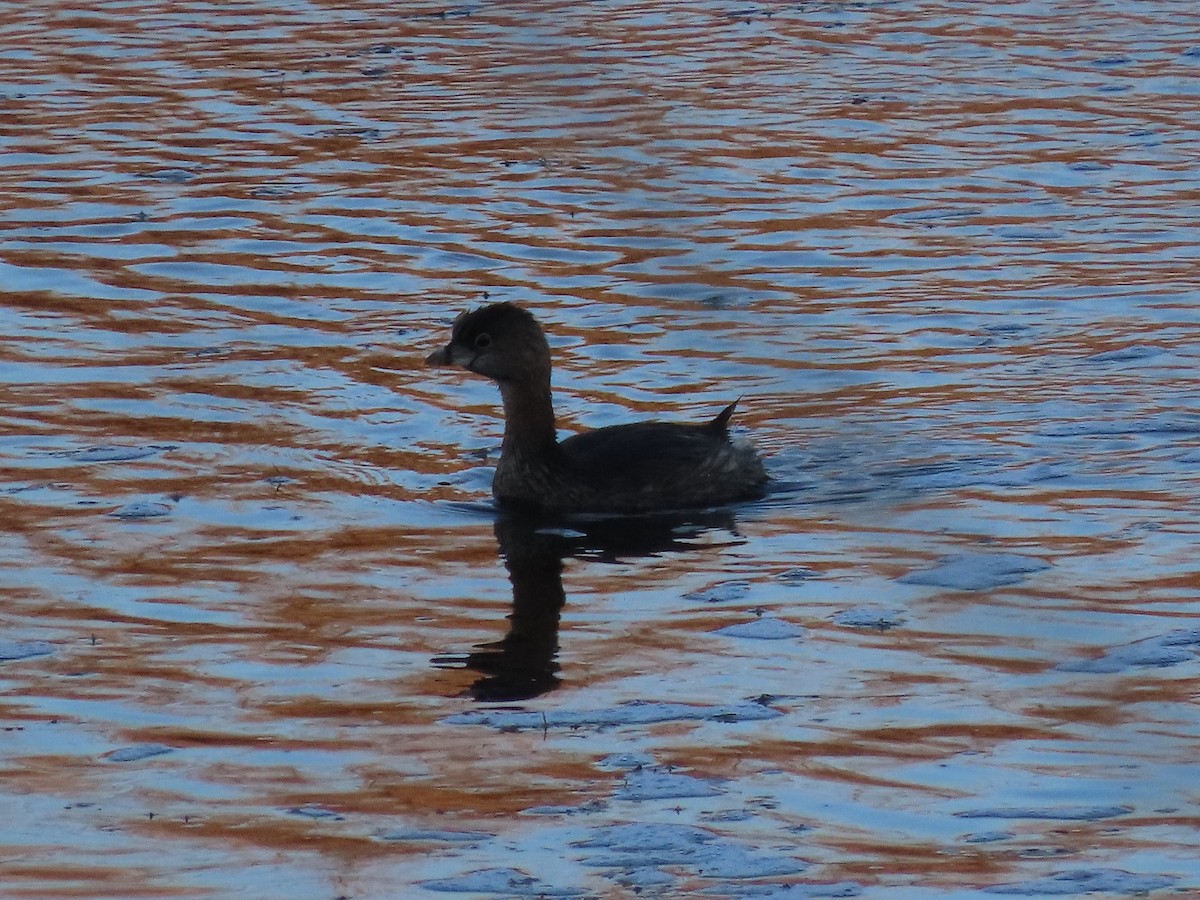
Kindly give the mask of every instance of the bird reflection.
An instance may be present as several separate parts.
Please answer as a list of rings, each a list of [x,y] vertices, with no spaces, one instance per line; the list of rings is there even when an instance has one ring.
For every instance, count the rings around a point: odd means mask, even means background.
[[[529,513],[503,510],[495,521],[494,532],[514,593],[508,633],[500,640],[478,645],[469,654],[440,656],[433,660],[435,666],[446,668],[467,668],[482,674],[468,689],[468,695],[479,701],[510,702],[530,699],[555,689],[560,684],[558,657],[560,615],[566,599],[562,578],[564,558],[571,557],[613,562],[673,551],[695,550],[703,533],[718,530],[735,533],[735,518],[729,510],[617,518],[555,520]]]

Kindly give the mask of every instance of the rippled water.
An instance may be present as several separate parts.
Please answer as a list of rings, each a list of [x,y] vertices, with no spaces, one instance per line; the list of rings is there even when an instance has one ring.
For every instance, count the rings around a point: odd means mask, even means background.
[[[0,866],[5,896],[492,897],[926,897],[1200,892],[1198,506],[1200,19],[1192,2],[856,3],[275,4],[244,2],[6,4],[1,35],[0,466],[4,806]],[[741,395],[740,423],[767,453],[775,491],[764,501],[688,520],[550,530],[493,515],[487,489],[501,428],[493,385],[420,366],[459,310],[487,296],[525,302],[553,335],[559,416],[566,431],[654,415],[699,420]]]

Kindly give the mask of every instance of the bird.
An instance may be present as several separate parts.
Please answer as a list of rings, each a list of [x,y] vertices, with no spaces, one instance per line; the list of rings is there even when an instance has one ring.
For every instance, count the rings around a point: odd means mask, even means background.
[[[449,344],[426,357],[427,366],[458,367],[493,380],[499,386],[505,418],[504,436],[493,482],[493,495],[501,507],[557,514],[638,514],[713,507],[764,496],[768,477],[759,454],[749,442],[730,440],[729,424],[738,401],[729,404],[709,422],[698,424],[651,421],[600,427],[558,441],[551,389],[551,352],[546,336],[535,317],[526,309],[511,302],[498,302],[461,313],[453,323]]]

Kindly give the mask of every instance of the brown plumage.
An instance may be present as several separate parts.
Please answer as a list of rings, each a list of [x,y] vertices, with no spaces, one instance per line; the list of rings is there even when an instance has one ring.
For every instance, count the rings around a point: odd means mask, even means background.
[[[714,506],[763,495],[767,476],[756,451],[747,443],[729,441],[728,426],[736,401],[706,424],[649,422],[612,426],[578,434],[558,442],[550,388],[551,354],[542,330],[530,312],[510,303],[497,303],[458,316],[448,346],[428,356],[429,365],[458,366],[498,382],[507,422],[492,491],[499,503],[559,512],[632,513]]]

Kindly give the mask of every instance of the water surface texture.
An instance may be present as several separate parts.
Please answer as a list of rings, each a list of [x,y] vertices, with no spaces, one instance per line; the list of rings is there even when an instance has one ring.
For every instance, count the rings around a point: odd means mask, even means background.
[[[0,880],[4,897],[511,898],[1193,896],[1200,891],[1200,578],[1197,487],[1200,464],[1200,17],[1193,0],[1129,2],[583,3],[63,2],[0,8],[0,675],[2,682]],[[421,366],[458,311],[489,298],[524,302],[551,332],[563,431],[656,416],[701,421],[740,395],[738,426],[765,450],[775,489],[764,501],[681,519],[551,528],[494,514],[487,490],[502,427],[493,384]]]

